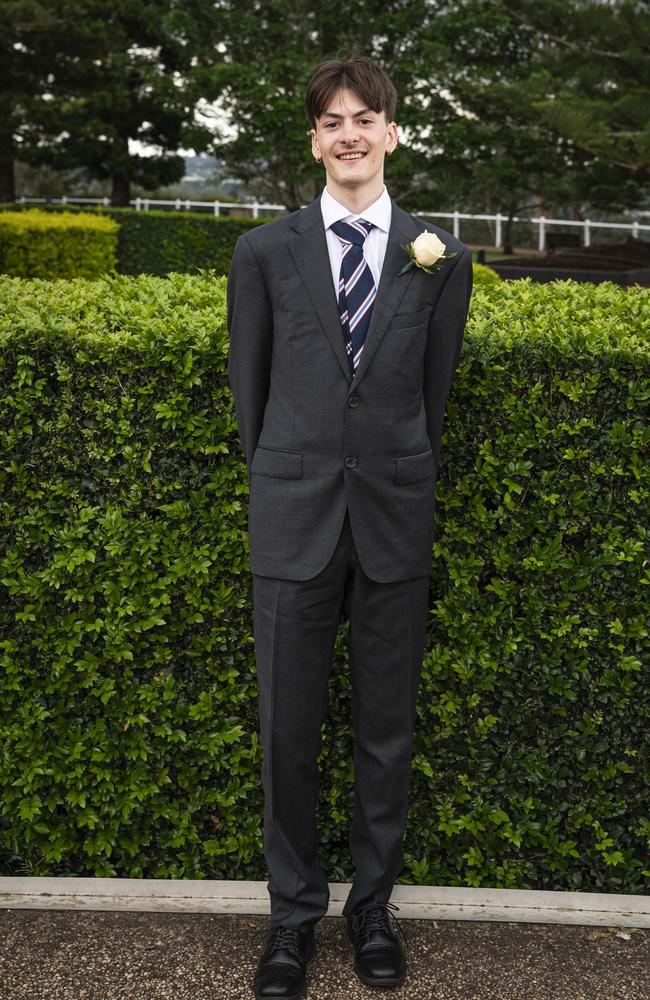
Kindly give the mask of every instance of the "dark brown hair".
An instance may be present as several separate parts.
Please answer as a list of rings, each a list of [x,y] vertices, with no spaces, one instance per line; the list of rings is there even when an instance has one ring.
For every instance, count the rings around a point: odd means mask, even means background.
[[[388,123],[394,119],[397,96],[395,88],[387,74],[373,60],[366,56],[353,55],[347,58],[326,60],[317,67],[309,81],[305,97],[305,108],[312,127],[316,128],[316,120],[322,116],[336,94],[343,89],[350,89],[363,101],[369,109],[377,113],[384,112]]]

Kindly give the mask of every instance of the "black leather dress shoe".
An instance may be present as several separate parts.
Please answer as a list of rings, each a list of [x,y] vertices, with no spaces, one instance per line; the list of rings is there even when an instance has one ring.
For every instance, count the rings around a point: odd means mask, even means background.
[[[354,969],[360,980],[368,986],[389,987],[402,985],[406,976],[406,959],[400,943],[391,929],[389,909],[400,909],[393,904],[371,903],[358,908],[348,918],[348,935],[355,948]]]
[[[258,964],[254,979],[255,1000],[301,1000],[305,995],[305,973],[306,965],[313,956],[315,947],[313,928],[305,932],[281,925],[271,928],[268,934],[266,944]]]

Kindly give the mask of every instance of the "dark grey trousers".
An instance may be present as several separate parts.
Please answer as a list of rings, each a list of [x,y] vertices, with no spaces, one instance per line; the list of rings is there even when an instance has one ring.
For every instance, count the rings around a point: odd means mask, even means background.
[[[329,898],[328,880],[319,863],[316,812],[319,790],[318,756],[322,745],[321,728],[328,710],[328,680],[340,614],[348,620],[348,653],[351,674],[355,780],[354,807],[349,843],[356,874],[343,911],[346,916],[367,902],[387,902],[403,865],[403,838],[407,811],[413,732],[429,603],[429,576],[388,583],[372,581],[359,566],[347,511],[340,538],[329,564],[314,577],[304,582],[253,575],[254,631],[258,680],[260,726],[264,757],[262,779],[264,794],[264,851],[270,875],[271,926],[282,924],[304,931],[327,913]]]

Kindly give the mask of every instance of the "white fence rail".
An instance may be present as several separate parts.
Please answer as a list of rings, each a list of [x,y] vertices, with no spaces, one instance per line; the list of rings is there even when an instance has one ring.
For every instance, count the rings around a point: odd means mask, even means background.
[[[284,205],[257,202],[245,203],[233,203],[218,201],[197,201],[186,199],[161,200],[137,197],[129,202],[138,212],[160,207],[177,211],[203,210],[219,217],[223,209],[247,210],[254,220],[269,211],[281,213],[287,211]],[[584,246],[590,246],[592,231],[599,229],[618,230],[631,233],[634,238],[639,238],[641,233],[650,231],[650,225],[642,224],[637,221],[627,223],[586,220],[573,220],[549,218],[542,216],[525,218],[516,216],[511,221],[537,227],[537,247],[541,252],[546,248],[547,227],[557,226],[570,227],[582,231]],[[457,212],[420,212],[413,213],[422,218],[452,220],[452,232],[456,238],[460,238],[462,220],[494,222],[495,232],[494,246],[498,248],[502,245],[503,228],[507,222],[507,216],[500,213],[492,214],[476,214]],[[109,198],[74,198],[65,196],[59,199],[29,198],[21,197],[18,203],[41,204],[100,204],[110,208]]]
[[[639,238],[639,233],[643,231],[650,231],[650,225],[641,224],[636,221],[629,223],[625,223],[584,220],[579,221],[549,218],[543,216],[524,218],[515,215],[511,221],[518,223],[523,223],[538,226],[538,239],[537,244],[540,251],[545,250],[546,234],[547,226],[557,225],[573,227],[582,229],[584,244],[587,248],[591,243],[591,232],[595,229],[615,229],[631,232],[634,238]],[[498,213],[494,215],[484,214],[471,214],[456,212],[450,213],[428,212],[416,212],[415,215],[426,218],[441,218],[453,220],[453,235],[460,239],[460,220],[483,220],[495,223],[495,246],[500,248],[502,241],[502,230],[508,216]]]

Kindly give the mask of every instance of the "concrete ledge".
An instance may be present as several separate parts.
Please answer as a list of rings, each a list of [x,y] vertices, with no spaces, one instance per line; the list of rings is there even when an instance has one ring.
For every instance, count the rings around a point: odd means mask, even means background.
[[[15,908],[217,913],[269,914],[269,900],[266,881],[227,881],[51,877],[0,877],[0,908]],[[398,918],[550,923],[650,928],[650,897],[640,895],[396,885],[390,900],[399,906]],[[330,883],[330,900],[328,916],[340,916],[350,888],[348,883]]]

